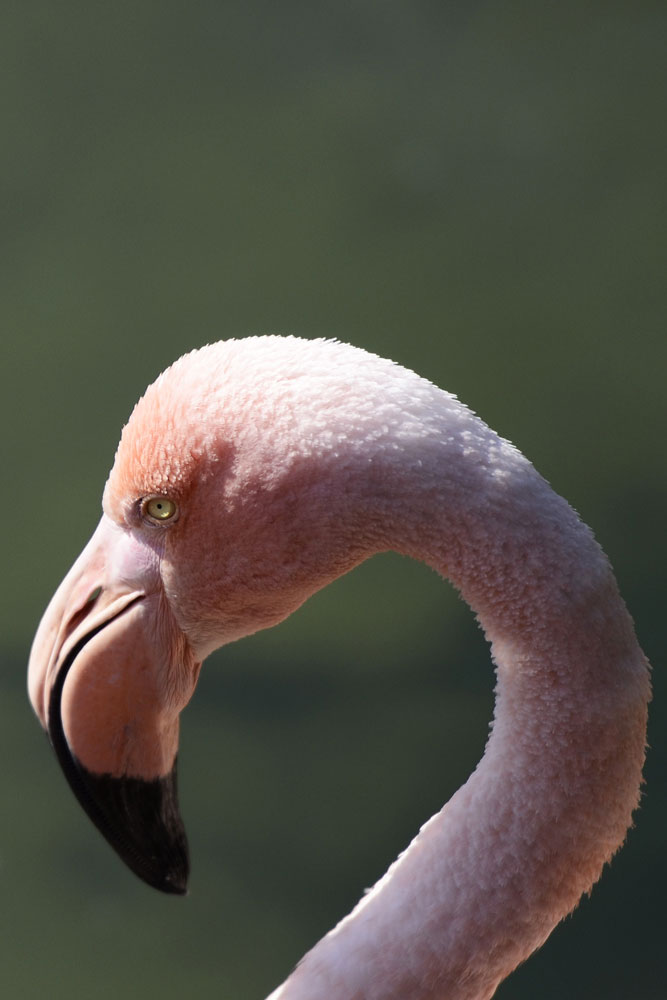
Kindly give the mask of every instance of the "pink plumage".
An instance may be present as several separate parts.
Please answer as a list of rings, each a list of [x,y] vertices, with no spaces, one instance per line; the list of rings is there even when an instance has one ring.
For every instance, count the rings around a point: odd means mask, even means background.
[[[166,891],[183,892],[188,865],[173,776],[178,737],[178,714],[194,690],[201,662],[212,649],[283,620],[311,594],[374,553],[391,549],[424,561],[452,580],[476,612],[490,642],[498,676],[494,722],[484,756],[470,779],[432,819],[355,910],[309,952],[271,1000],[488,1000],[501,980],[536,948],[593,884],[624,839],[639,797],[649,691],[648,671],[608,562],[586,526],[513,446],[502,439],[454,397],[393,363],[336,342],[267,337],[214,344],[181,358],[148,389],[126,425],[106,488],[101,524],[44,614],[31,654],[30,695],[73,789],[97,826],[137,874]]]

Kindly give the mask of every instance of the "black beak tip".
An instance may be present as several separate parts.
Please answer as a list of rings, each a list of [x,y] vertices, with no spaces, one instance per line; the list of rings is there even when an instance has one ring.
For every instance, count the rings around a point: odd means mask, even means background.
[[[186,834],[178,807],[176,787],[176,765],[167,777],[148,780],[131,777],[117,778],[110,775],[97,775],[87,770],[79,762],[78,769],[87,794],[78,798],[97,827],[121,858],[136,875],[153,888],[171,895],[186,895],[189,872],[189,854]]]
[[[163,893],[171,895],[184,896],[188,894],[188,890],[187,881],[188,873],[175,873],[169,872],[158,879],[153,883],[149,883],[155,888]]]
[[[108,774],[97,774],[88,770],[70,752],[59,757],[69,784],[90,819],[131,871],[149,886],[170,895],[186,895],[190,868],[187,838],[178,806],[176,762],[169,775],[151,780],[128,777],[118,778]]]
[[[159,867],[157,863],[151,864],[152,860],[144,863],[140,866],[132,864],[124,858],[134,873],[152,888],[169,895],[184,896],[188,894],[188,871],[187,864],[179,869],[172,866],[167,870],[163,867]]]

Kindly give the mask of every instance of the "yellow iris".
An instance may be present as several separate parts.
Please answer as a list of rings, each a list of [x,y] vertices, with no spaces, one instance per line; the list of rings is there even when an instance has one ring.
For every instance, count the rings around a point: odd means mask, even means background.
[[[162,496],[151,497],[144,501],[143,509],[145,514],[150,518],[155,521],[163,522],[173,518],[177,512],[177,505],[170,498]]]

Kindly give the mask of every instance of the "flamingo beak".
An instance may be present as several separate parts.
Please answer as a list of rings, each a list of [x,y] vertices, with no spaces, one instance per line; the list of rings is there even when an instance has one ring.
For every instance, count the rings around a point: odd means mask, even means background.
[[[94,535],[58,589],[41,620],[31,651],[29,669],[29,696],[73,792],[95,825],[133,872],[150,885],[167,893],[185,894],[189,869],[187,841],[178,806],[176,775],[179,714],[193,692],[200,667],[171,615],[160,584],[159,549],[104,516]]]

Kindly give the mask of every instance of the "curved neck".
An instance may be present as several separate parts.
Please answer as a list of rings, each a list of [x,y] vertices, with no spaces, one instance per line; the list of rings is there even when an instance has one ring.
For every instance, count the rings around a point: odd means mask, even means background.
[[[358,907],[308,953],[289,979],[269,1000],[318,1000],[331,996],[372,1000],[409,996],[413,1000],[483,1000],[492,996],[499,982],[537,947],[599,877],[602,867],[623,841],[637,802],[643,759],[648,680],[645,662],[607,561],[588,529],[516,450],[460,406],[456,431],[435,437],[410,443],[409,453],[380,448],[370,475],[365,467],[360,503],[380,544],[425,561],[453,582],[477,614],[490,643],[497,670],[496,704],[491,734],[482,760],[469,780],[430,821]]]

